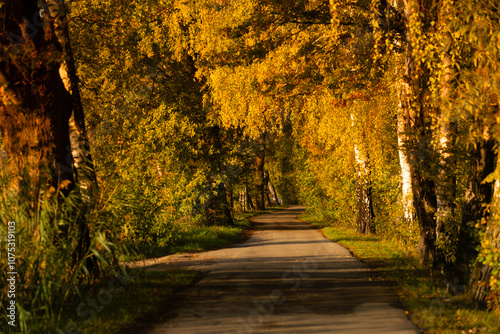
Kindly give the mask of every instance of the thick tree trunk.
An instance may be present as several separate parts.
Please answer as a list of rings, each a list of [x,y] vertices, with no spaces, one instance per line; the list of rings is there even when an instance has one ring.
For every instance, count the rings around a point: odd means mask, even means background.
[[[222,214],[221,218],[222,224],[227,225],[234,225],[233,217],[232,212],[232,202],[228,200],[228,193],[226,188],[224,184],[220,182],[219,187],[220,198],[222,209]]]
[[[61,50],[51,24],[35,27],[27,21],[32,18],[41,23],[37,1],[5,1],[0,14],[3,18],[1,40],[3,59],[0,63],[0,81],[2,101],[0,105],[0,113],[2,117],[1,128],[5,149],[12,161],[14,169],[19,171],[26,167],[32,168],[35,183],[43,164],[51,167],[52,193],[60,188],[65,196],[75,187],[72,168],[73,160],[71,154],[68,156],[70,144],[69,133],[69,121],[72,111],[72,97],[66,90],[59,74],[60,63],[51,59],[56,52]]]
[[[69,43],[64,4],[62,0],[39,2],[45,7],[43,11],[39,10],[38,1],[7,1],[2,9],[6,12],[1,14],[5,19],[3,27],[4,34],[9,40],[2,40],[1,45],[9,47],[2,50],[10,54],[1,58],[10,60],[0,62],[0,85],[6,87],[3,92],[4,97],[1,109],[2,119],[2,133],[6,143],[5,147],[15,164],[22,168],[24,162],[32,166],[34,161],[40,165],[50,165],[52,172],[52,186],[48,194],[59,189],[64,196],[68,195],[77,184],[81,190],[83,202],[89,204],[92,193],[96,188],[96,178],[90,159],[85,159],[72,153],[76,137],[80,142],[85,131],[82,106],[78,90],[76,73]],[[88,211],[88,207],[78,211],[74,222],[79,228],[79,238],[74,257],[75,262],[79,262],[85,257],[90,244],[89,229],[84,215]],[[76,156],[80,165],[74,170]],[[77,136],[73,134],[75,128],[80,132]],[[89,160],[90,165],[79,162]],[[76,171],[77,179],[72,174]],[[90,261],[86,264],[91,269]],[[43,20],[40,16],[43,12]],[[88,153],[88,141],[86,147]]]
[[[47,0],[46,2],[48,11],[53,21],[54,31],[63,52],[63,60],[59,69],[59,73],[66,89],[72,97],[72,113],[69,122],[69,135],[71,144],[67,149],[67,154],[73,156],[73,165],[76,177],[76,181],[80,188],[82,193],[83,200],[89,205],[94,193],[97,191],[97,180],[90,152],[90,147],[87,135],[83,110],[74,60],[69,38],[68,23],[67,24],[66,9],[63,0]]]
[[[479,245],[479,240],[475,226],[483,217],[488,218],[485,214],[486,207],[483,205],[491,202],[493,191],[493,184],[488,182],[482,182],[486,177],[494,171],[496,156],[494,152],[494,140],[489,139],[479,143],[471,150],[470,155],[471,159],[464,204],[462,211],[462,218],[456,254],[456,259],[455,276],[458,287],[462,287],[467,286],[471,272],[472,266],[478,255],[477,248]],[[480,266],[476,276],[476,286],[480,275]]]
[[[421,5],[427,8],[421,8],[419,4],[409,0],[405,0],[406,44],[405,67],[401,96],[401,107],[402,115],[405,125],[405,131],[410,138],[408,154],[416,214],[419,223],[420,237],[418,248],[421,263],[433,262],[435,254],[435,228],[436,200],[434,183],[429,172],[433,153],[430,144],[432,136],[428,127],[430,108],[427,104],[427,99],[429,94],[427,72],[422,64],[416,62],[413,54],[411,28],[413,21],[423,19],[418,14],[428,10],[430,5],[426,2]]]
[[[500,246],[500,179],[496,178],[491,196],[491,200],[489,208],[489,213],[485,216],[486,230],[482,242],[483,253],[485,251],[492,255],[499,252]],[[485,302],[490,290],[490,283],[493,267],[490,262],[496,262],[494,259],[486,262],[477,262],[473,270],[471,280],[470,289],[475,299],[481,302]],[[491,154],[486,151],[480,153],[485,157],[485,161],[480,161],[480,167],[491,167],[490,162]],[[483,182],[476,195],[483,195],[487,198],[490,189]],[[500,163],[497,156],[495,160],[495,174],[499,176],[500,170]],[[477,201],[482,200],[479,197]],[[496,296],[498,302],[499,296]],[[485,169],[482,174],[486,173]],[[484,165],[486,161],[488,164]]]
[[[409,162],[408,151],[409,137],[407,132],[407,126],[402,105],[402,96],[401,96],[404,80],[399,80],[399,104],[397,112],[397,129],[398,149],[399,161],[401,169],[401,189],[402,197],[401,201],[403,212],[403,223],[409,228],[411,228],[416,220],[416,213],[414,205],[412,184],[411,175],[411,167]],[[389,2],[394,9],[399,12],[401,9],[397,0],[393,0]],[[404,21],[400,18],[402,23]]]
[[[82,212],[88,212],[92,210],[98,189],[97,179],[90,151],[90,146],[87,135],[84,114],[79,90],[78,79],[69,37],[68,25],[64,0],[47,0],[45,9],[50,14],[55,35],[62,49],[63,58],[59,70],[59,74],[67,92],[71,95],[72,105],[72,112],[69,121],[69,133],[70,145],[66,147],[67,161],[72,157],[73,164],[76,180],[76,184],[79,188],[82,200],[85,206]],[[76,260],[83,258],[87,250],[90,246],[90,231],[85,217],[82,215],[77,223],[80,230],[80,237],[78,249],[80,250]],[[92,263],[87,263],[88,267],[92,266]]]
[[[270,195],[268,190],[269,176],[267,172],[268,171],[264,171],[263,178],[263,184],[264,198],[265,206],[268,207],[272,205]]]
[[[402,97],[404,118],[408,129],[407,132],[412,132],[411,148],[409,151],[410,167],[414,204],[420,230],[420,237],[418,246],[418,250],[421,263],[426,263],[433,262],[435,254],[435,228],[436,198],[434,190],[434,183],[430,175],[428,174],[431,150],[429,144],[431,135],[427,133],[423,112],[419,111],[413,118],[410,116],[412,112],[411,106],[413,93],[407,91],[410,85],[405,84],[403,87]],[[405,77],[409,78],[409,74]]]
[[[454,201],[456,190],[456,182],[455,177],[452,172],[456,166],[456,162],[455,155],[453,151],[454,131],[454,125],[446,121],[442,115],[442,122],[439,147],[439,152],[440,156],[438,176],[436,186],[436,237],[437,247],[441,249],[440,253],[449,248],[450,244],[451,231],[455,209],[455,205]],[[450,262],[445,258],[445,254],[439,254],[439,261]]]
[[[232,210],[232,201],[228,201],[228,192],[224,184],[220,183],[219,187],[221,195],[222,207],[222,223],[225,225],[234,225]],[[231,196],[232,198],[232,193]]]
[[[224,183],[220,182],[215,190],[210,192],[214,194],[207,204],[206,207],[206,214],[212,224],[233,225],[233,221],[230,201]],[[208,157],[218,163],[211,167],[217,176],[223,174],[219,156],[223,149],[222,138],[219,126],[215,125],[210,128],[206,137],[208,144],[209,152],[206,153]],[[215,175],[210,175],[207,180],[207,184],[211,185],[215,183]],[[192,57],[188,57],[185,62],[194,66],[194,63]],[[194,78],[195,69],[188,74]]]
[[[490,206],[490,213],[486,221],[486,229],[484,237],[482,241],[483,251],[486,250],[491,254],[497,253],[500,248],[500,223],[499,219],[500,215],[500,179],[497,179],[494,184],[492,199]],[[477,263],[472,274],[471,290],[475,299],[481,302],[485,302],[490,290],[490,281],[493,269],[490,263]],[[500,173],[500,165],[497,158],[495,174]],[[500,298],[497,295],[496,298]]]

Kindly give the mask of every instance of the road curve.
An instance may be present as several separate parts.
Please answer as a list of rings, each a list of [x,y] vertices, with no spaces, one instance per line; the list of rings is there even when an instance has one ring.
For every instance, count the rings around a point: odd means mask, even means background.
[[[295,205],[283,211],[255,216],[252,220],[253,233],[246,242],[224,249],[193,255],[183,255],[171,257],[157,263],[152,269],[160,270],[173,264],[205,271],[209,274],[197,284],[177,296],[177,300],[165,310],[166,320],[153,326],[147,332],[151,334],[165,334],[278,333],[421,333],[409,320],[388,282],[371,279],[373,273],[341,246],[324,238],[321,233],[296,218],[305,209]]]

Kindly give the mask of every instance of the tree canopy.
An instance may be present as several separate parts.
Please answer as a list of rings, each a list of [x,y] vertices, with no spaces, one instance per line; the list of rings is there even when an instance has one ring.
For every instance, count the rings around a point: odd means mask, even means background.
[[[498,1],[332,0],[197,0],[119,1],[115,0],[35,1],[0,0],[0,80],[2,221],[23,220],[37,238],[43,229],[42,215],[55,233],[45,241],[55,253],[64,238],[74,237],[74,249],[68,251],[67,263],[84,263],[83,278],[109,249],[108,263],[115,261],[111,243],[149,247],[175,244],[179,231],[199,225],[233,225],[234,212],[273,205],[302,203],[330,224],[354,227],[361,233],[376,233],[418,252],[422,263],[467,287],[467,292],[497,311],[500,307],[500,174],[498,161],[500,86],[500,17]]]

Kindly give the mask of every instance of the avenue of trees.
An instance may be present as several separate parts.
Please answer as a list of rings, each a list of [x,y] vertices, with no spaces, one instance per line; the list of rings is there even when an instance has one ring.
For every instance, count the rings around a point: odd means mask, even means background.
[[[163,246],[175,242],[178,229],[198,225],[232,225],[234,212],[285,204],[303,203],[316,215],[334,224],[355,227],[359,232],[381,235],[418,252],[420,261],[459,286],[492,309],[500,310],[500,165],[497,161],[500,136],[500,2],[496,0],[153,0],[137,1],[103,0],[0,0],[0,147],[2,246],[7,237],[7,222],[17,222],[19,251],[18,270],[26,283],[24,317],[54,317],[57,295],[69,299],[79,281],[95,281],[106,268],[114,267],[116,249],[124,245]],[[2,282],[7,271],[3,247],[0,268]]]

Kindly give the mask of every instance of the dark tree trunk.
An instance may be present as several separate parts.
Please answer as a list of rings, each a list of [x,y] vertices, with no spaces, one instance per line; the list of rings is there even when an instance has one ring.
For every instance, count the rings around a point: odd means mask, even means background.
[[[370,181],[361,179],[359,174],[356,181],[357,207],[357,232],[365,234],[375,233],[374,219],[374,215],[372,199],[372,187]]]
[[[434,191],[434,185],[433,181],[425,177],[421,176],[422,170],[417,167],[412,167],[412,184],[417,218],[419,222],[420,232],[418,247],[420,262],[428,264],[434,262],[435,250],[435,217],[436,199]]]
[[[420,235],[418,246],[419,257],[421,263],[433,263],[435,254],[435,241],[436,223],[435,218],[437,202],[434,187],[434,182],[431,176],[428,172],[430,167],[430,162],[432,158],[432,151],[429,146],[429,142],[431,137],[426,128],[423,112],[420,112],[412,118],[409,116],[410,110],[407,103],[410,97],[403,93],[403,109],[408,131],[412,133],[409,152],[410,170],[416,215],[419,223]]]
[[[250,193],[247,186],[246,185],[244,191],[245,205],[246,211],[251,211],[255,209],[255,207],[252,200]]]
[[[432,263],[435,255],[436,211],[436,199],[434,182],[429,172],[434,153],[430,145],[432,137],[428,126],[431,111],[428,102],[429,91],[428,84],[428,73],[423,64],[416,62],[413,54],[411,30],[410,25],[416,14],[428,13],[425,17],[418,16],[418,20],[424,20],[422,29],[427,29],[433,14],[434,6],[432,1],[424,1],[418,5],[406,0],[405,5],[406,39],[405,71],[404,73],[401,94],[401,110],[408,141],[408,155],[416,215],[419,223],[420,233],[420,238],[418,246],[419,255],[421,263]]]
[[[491,198],[490,204],[487,212],[483,215],[486,228],[482,242],[483,251],[487,251],[491,254],[497,253],[500,248],[500,224],[498,224],[498,218],[500,215],[500,179],[496,176],[493,185],[482,182],[479,184],[474,185],[477,199],[472,201],[477,205],[473,208],[478,211],[482,209],[480,196],[484,196],[484,200],[487,200],[490,195]],[[470,285],[470,291],[476,300],[484,303],[486,300],[490,291],[490,281],[493,271],[493,267],[488,263],[476,261],[475,265],[472,269]],[[478,168],[481,172],[476,171],[478,177],[484,176],[488,171],[492,164],[493,152],[489,151],[495,144],[488,141],[483,149],[477,156]],[[495,168],[494,173],[497,175],[500,173],[500,166],[497,155],[494,159]],[[498,293],[493,298],[493,302],[498,302]],[[469,236],[466,236],[464,241],[468,241]]]
[[[450,4],[444,2],[439,5],[439,16],[438,29],[444,32],[446,41],[441,49],[442,68],[440,84],[440,110],[439,131],[437,147],[439,158],[436,188],[436,198],[437,202],[436,215],[436,256],[434,262],[435,267],[443,270],[448,279],[453,279],[454,271],[456,240],[459,230],[458,218],[456,216],[456,179],[455,172],[457,168],[456,144],[457,140],[457,124],[453,118],[452,103],[454,97],[456,72],[452,59],[452,54],[455,47],[452,37],[447,28],[452,17]]]
[[[359,132],[354,141],[354,149],[356,164],[356,187],[357,209],[357,231],[364,234],[375,233],[374,214],[372,196],[371,169],[369,155],[365,147],[365,139],[362,129],[360,132],[360,125],[356,123],[356,118],[354,114],[351,114],[352,126],[355,132]]]
[[[256,210],[265,210],[265,193],[264,189],[265,183],[264,181],[265,177],[264,172],[265,154],[265,150],[263,138],[259,140],[259,141],[255,159],[255,177],[254,181],[255,197]]]
[[[76,177],[76,181],[81,190],[84,202],[91,207],[91,201],[97,191],[97,179],[90,151],[90,145],[88,140],[82,103],[81,100],[77,74],[72,51],[70,43],[68,26],[64,1],[55,1],[43,9],[49,13],[55,27],[54,32],[61,48],[64,56],[60,66],[59,73],[66,89],[72,98],[72,114],[69,120],[69,131],[70,143],[67,154],[73,155],[73,165]]]
[[[62,50],[49,24],[44,28],[27,25],[25,18],[36,18],[40,22],[37,1],[6,1],[1,10],[2,23],[1,44],[3,48],[0,64],[0,84],[3,88],[0,112],[2,119],[0,123],[5,150],[11,159],[13,171],[19,171],[26,167],[33,168],[31,176],[37,177],[41,172],[42,165],[49,166],[51,170],[51,178],[52,192],[60,188],[65,196],[75,187],[72,168],[73,161],[70,152],[69,127],[68,123],[72,110],[72,98],[65,89],[59,74],[60,63],[49,59]]]
[[[482,182],[486,177],[494,171],[496,156],[494,152],[494,140],[491,139],[485,142],[478,143],[476,147],[472,149],[470,154],[471,160],[463,211],[456,255],[456,265],[455,269],[456,281],[459,287],[465,287],[468,283],[471,272],[472,266],[478,254],[476,250],[480,241],[477,234],[477,229],[473,226],[485,216],[485,204],[491,202],[493,191],[493,184]]]
[[[216,194],[209,200],[205,206],[205,214],[208,219],[210,224],[233,225],[233,221],[231,212],[227,198],[227,194],[226,189],[223,183],[219,183],[219,184],[216,190]]]
[[[72,155],[75,180],[80,192],[83,206],[77,222],[79,229],[79,234],[80,238],[78,247],[79,251],[76,255],[75,261],[83,259],[90,245],[90,232],[85,213],[92,211],[95,204],[96,194],[98,190],[97,178],[94,167],[90,151],[90,146],[86,130],[84,113],[79,90],[78,79],[69,37],[69,32],[64,1],[55,1],[45,6],[44,10],[49,13],[54,27],[54,32],[63,53],[63,59],[60,65],[59,73],[67,91],[71,96],[72,104],[72,112],[69,122],[69,132],[70,144],[67,148],[67,161]],[[90,269],[94,266],[93,259],[89,258],[87,265]]]
[[[230,185],[226,187],[227,191],[227,201],[229,206],[230,214],[231,212],[231,217],[233,217],[234,209],[234,194],[233,187],[234,186]]]
[[[487,249],[491,254],[497,252],[500,247],[500,226],[498,223],[498,215],[500,215],[500,180],[495,181],[493,196],[490,208],[490,219],[486,220],[486,229],[483,241],[483,247]],[[486,302],[488,295],[491,290],[490,283],[494,267],[488,263],[483,263],[477,262],[474,267],[471,280],[470,290],[474,298],[478,301],[483,303]],[[498,302],[498,293],[497,291],[493,299],[493,302]],[[498,165],[496,172],[499,172]],[[485,242],[489,243],[486,246]]]
[[[220,182],[219,187],[220,199],[221,203],[220,204],[222,208],[221,223],[224,225],[234,225],[232,213],[230,202],[228,200],[228,196],[226,188],[224,184]]]
[[[76,168],[74,152],[82,152],[81,145],[89,152],[88,141],[84,146],[81,141],[86,139],[82,105],[79,94],[75,67],[70,48],[64,5],[63,1],[53,2],[48,7],[44,1],[39,3],[44,6],[43,19],[39,16],[41,12],[38,7],[38,1],[6,1],[1,11],[3,36],[0,44],[6,47],[1,51],[8,53],[0,63],[0,85],[5,87],[2,100],[13,102],[2,103],[0,110],[2,117],[2,134],[5,141],[5,147],[17,170],[26,166],[32,166],[35,160],[38,168],[50,166],[52,183],[49,193],[60,190],[62,195],[61,200],[66,196],[78,185],[81,191],[83,202],[88,205],[76,214],[74,223],[79,228],[79,239],[73,261],[78,262],[85,257],[90,243],[89,228],[85,217],[92,194],[97,188],[96,178],[89,153],[86,160],[80,153],[79,159],[81,168]],[[73,135],[75,128],[80,132],[77,136]],[[88,261],[87,266],[91,269],[92,263]],[[77,180],[72,176],[75,169]],[[85,170],[86,178],[82,177]]]
[[[233,225],[232,213],[231,211],[232,205],[228,199],[228,193],[224,184],[222,182],[218,184],[214,197],[207,203],[207,208],[206,213],[212,223],[226,225]],[[221,157],[223,149],[223,141],[219,126],[215,125],[210,128],[207,134],[208,149],[207,156],[216,163],[212,168],[216,171],[217,174],[222,174]],[[207,180],[208,184],[214,184],[214,178],[210,176]],[[191,56],[189,58],[188,64],[195,65]],[[195,69],[189,74],[194,78]]]
[[[268,207],[272,205],[268,188],[269,180],[269,176],[267,172],[265,171],[264,170],[263,177],[263,182],[264,200],[265,206]]]

